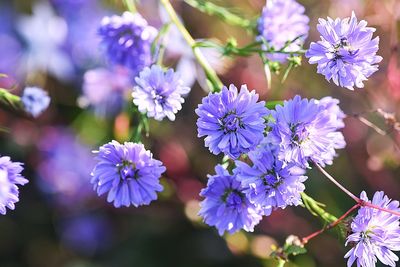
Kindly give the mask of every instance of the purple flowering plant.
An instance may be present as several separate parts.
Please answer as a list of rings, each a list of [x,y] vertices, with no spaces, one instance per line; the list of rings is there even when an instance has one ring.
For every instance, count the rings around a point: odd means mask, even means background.
[[[81,108],[92,107],[82,114],[91,118],[88,127],[81,115],[71,119],[73,127],[84,129],[80,134],[99,149],[92,154],[67,131],[51,137],[42,134],[38,148],[42,155],[38,169],[39,187],[59,196],[65,206],[72,199],[76,202],[89,198],[94,191],[116,208],[126,207],[131,209],[149,205],[171,193],[177,180],[167,169],[172,161],[153,146],[153,135],[161,142],[168,139],[160,129],[160,125],[190,123],[197,128],[197,138],[204,138],[204,146],[215,159],[214,174],[209,174],[199,194],[197,218],[205,225],[213,227],[229,243],[229,236],[243,230],[247,232],[262,231],[262,220],[271,220],[275,212],[285,213],[289,209],[304,208],[325,222],[321,229],[304,237],[289,237],[283,246],[274,248],[272,255],[281,267],[298,254],[305,253],[307,245],[314,238],[335,227],[343,228],[344,247],[350,248],[345,255],[347,266],[375,267],[378,263],[393,267],[398,264],[400,247],[400,209],[398,200],[392,200],[382,191],[376,192],[371,201],[363,190],[359,198],[324,169],[328,165],[332,165],[347,144],[343,132],[350,116],[341,109],[343,101],[328,95],[319,99],[297,95],[273,102],[259,89],[248,88],[242,77],[240,87],[230,82],[227,75],[222,83],[204,50],[211,47],[224,57],[258,57],[271,90],[271,70],[279,76],[283,70],[282,81],[286,80],[291,70],[301,65],[302,54],[313,64],[317,64],[317,72],[336,85],[352,90],[362,87],[378,69],[382,57],[378,56],[379,36],[374,37],[375,28],[368,27],[365,20],[358,20],[353,11],[350,18],[318,19],[317,30],[321,36],[319,41],[312,41],[308,49],[303,48],[309,35],[309,13],[303,5],[295,0],[268,0],[256,20],[250,20],[222,6],[204,0],[184,0],[191,6],[210,15],[215,15],[228,24],[247,30],[253,41],[243,46],[232,37],[225,45],[213,40],[195,40],[178,15],[169,0],[160,0],[163,17],[161,24],[139,12],[134,1],[122,1],[128,10],[119,15],[106,15],[97,25],[97,40],[93,35],[93,21],[107,13],[92,2],[52,0],[53,4],[58,9],[57,22],[70,29],[66,54],[62,49],[66,32],[50,48],[58,53],[79,56],[64,61],[77,63],[82,73],[82,88],[77,103]],[[356,203],[339,218],[328,212],[329,208],[308,195],[309,186],[317,176],[313,171],[318,171]],[[165,41],[170,33],[173,38],[179,33],[186,44],[178,47],[186,47],[185,54],[190,53],[191,66],[190,72],[199,67],[203,76],[202,87],[210,89],[207,95],[203,94],[201,100],[194,98],[200,94],[186,85],[185,71],[164,56]],[[22,163],[12,161],[4,155],[0,160],[0,213],[6,215],[6,208],[13,209],[19,200],[19,187],[29,182],[22,175]],[[0,103],[10,109],[27,113],[33,122],[50,104],[49,93],[38,87],[26,87],[20,97],[5,89],[0,88]],[[89,232],[91,220],[70,224],[64,238],[72,246],[96,248],[97,237],[103,228]],[[394,115],[376,110],[393,129],[400,131],[400,127]],[[97,14],[87,17],[70,11],[85,5],[85,11],[96,5]],[[389,134],[359,115],[352,115],[384,136]],[[42,55],[44,49],[38,47],[40,58],[44,58],[49,73],[57,76],[50,59]],[[103,58],[102,62],[86,66],[82,62]],[[185,121],[185,114],[197,115],[197,121]],[[81,38],[87,40],[88,47],[75,44]],[[185,108],[194,102],[197,107],[193,112]],[[91,29],[91,35],[85,36],[79,25],[84,29]],[[33,38],[34,34],[23,27],[26,34]],[[53,14],[51,7],[46,5],[46,13]],[[41,45],[46,46],[46,42],[34,39]],[[18,142],[23,144],[23,138],[16,136]],[[98,51],[90,49],[98,44]],[[376,167],[372,158],[369,165]],[[185,210],[192,218],[197,216]],[[71,23],[78,17],[79,23]],[[42,62],[30,62],[35,66]],[[83,233],[74,237],[74,232]],[[98,117],[91,117],[93,111]],[[168,151],[169,156],[176,153]]]

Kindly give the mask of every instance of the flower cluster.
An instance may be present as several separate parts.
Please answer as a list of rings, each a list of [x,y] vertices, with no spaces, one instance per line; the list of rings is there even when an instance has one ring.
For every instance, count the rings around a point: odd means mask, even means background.
[[[8,156],[4,156],[0,158],[0,213],[5,216],[6,212],[6,208],[13,210],[15,209],[15,203],[19,201],[19,189],[17,185],[24,185],[29,182],[21,174],[23,168],[21,163],[17,162],[12,162]]]
[[[332,164],[333,159],[336,155],[336,149],[344,148],[346,144],[342,133],[337,130],[344,126],[343,120],[344,114],[338,106],[338,100],[331,98],[324,98],[319,101],[312,99],[303,99],[299,96],[296,96],[292,99],[284,102],[283,106],[277,104],[276,110],[271,112],[275,122],[271,123],[272,131],[270,132],[271,138],[280,147],[279,159],[286,162],[294,163],[302,167],[309,167],[309,160],[322,165],[328,164]]]
[[[161,121],[164,117],[168,117],[171,121],[175,121],[175,114],[181,109],[184,102],[183,96],[187,95],[190,91],[190,88],[183,86],[183,83],[178,74],[177,74],[171,69],[164,71],[159,65],[154,65],[150,68],[146,67],[135,80],[137,85],[134,87],[132,95],[134,104],[138,106],[139,112],[146,113],[148,117],[152,117],[157,120]]]
[[[352,247],[344,257],[349,259],[347,266],[352,266],[354,262],[357,262],[357,266],[366,267],[375,267],[377,260],[381,261],[383,264],[394,267],[399,259],[393,251],[400,251],[400,217],[385,211],[371,208],[367,206],[359,209],[357,216],[353,220],[351,224],[351,234],[347,237],[346,246],[351,245]],[[395,211],[400,212],[399,202],[390,200],[382,191],[378,191],[374,195],[371,203],[379,207]],[[361,199],[366,202],[370,202],[365,192],[361,192]]]
[[[378,70],[377,64],[382,60],[382,57],[376,55],[379,43],[379,37],[372,39],[375,28],[370,27],[366,27],[367,22],[363,20],[359,23],[353,11],[351,18],[341,19],[338,18],[334,20],[328,17],[327,20],[320,19],[317,28],[321,35],[321,40],[316,43],[312,42],[309,50],[307,51],[306,56],[311,64],[318,63],[317,72],[323,74],[328,81],[332,80],[336,85],[353,90],[354,86],[360,88],[364,87],[363,82],[367,80],[369,76]]]
[[[234,85],[230,85],[229,89],[225,86],[220,93],[210,93],[207,97],[203,98],[202,102],[195,111],[199,117],[197,121],[198,131],[198,137],[206,136],[205,140],[205,144],[213,154],[223,153],[234,159],[238,158],[241,154],[246,153],[254,149],[262,141],[265,127],[266,127],[264,117],[269,114],[264,101],[258,102],[258,95],[253,91],[249,92],[245,85],[242,86],[239,93],[237,89]]]
[[[107,192],[107,202],[113,202],[115,207],[127,206],[133,205],[137,207],[141,205],[147,205],[153,200],[157,199],[157,192],[164,190],[159,181],[161,175],[166,169],[161,162],[153,158],[151,153],[145,149],[143,145],[130,142],[126,142],[122,145],[116,141],[112,141],[100,147],[96,158],[99,162],[95,167],[92,173],[92,178],[91,182],[99,196]]]
[[[262,14],[258,21],[258,29],[259,35],[256,39],[265,41],[267,45],[271,47],[276,51],[284,48],[284,52],[295,52],[301,49],[304,42],[308,35],[309,28],[308,24],[310,19],[304,14],[305,8],[294,0],[273,0],[267,1],[266,5],[263,9]],[[270,60],[282,62],[286,61],[287,55],[278,53],[267,54],[267,56]]]
[[[124,12],[122,16],[115,15],[110,17],[104,17],[98,32],[102,39],[102,42],[106,50],[108,58],[111,63],[126,66],[132,71],[133,76],[135,76],[145,67],[151,65],[152,61],[151,46],[152,43],[157,34],[157,30],[153,27],[148,25],[146,20],[138,13]]]

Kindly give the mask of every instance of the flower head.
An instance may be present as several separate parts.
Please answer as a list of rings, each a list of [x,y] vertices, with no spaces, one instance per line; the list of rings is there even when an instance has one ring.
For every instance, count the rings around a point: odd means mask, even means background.
[[[144,67],[148,66],[152,63],[151,46],[152,43],[157,34],[157,30],[155,28],[148,25],[146,20],[139,13],[124,12],[122,16],[118,16],[104,17],[98,32],[102,39],[102,42],[106,50],[108,58],[111,63],[125,66],[132,70],[133,76],[136,76]]]
[[[353,11],[351,18],[341,19],[338,18],[334,20],[328,17],[327,20],[320,19],[317,28],[321,35],[321,40],[317,42],[312,42],[309,50],[307,51],[306,56],[311,64],[318,63],[317,72],[323,74],[328,81],[332,80],[336,85],[353,90],[354,86],[360,88],[364,86],[363,82],[367,80],[369,76],[378,70],[378,64],[383,58],[376,55],[379,43],[379,37],[372,39],[375,28],[370,27],[366,27],[367,22],[363,20],[358,22]]]
[[[352,233],[347,237],[346,244],[353,246],[344,257],[348,259],[347,267],[351,267],[357,260],[357,266],[366,267],[376,267],[377,259],[386,265],[394,267],[399,259],[392,251],[400,251],[400,228],[399,221],[400,217],[385,211],[374,209],[366,206],[360,208],[357,215],[353,220],[351,224]],[[377,191],[372,200],[372,204],[384,208],[395,211],[400,212],[399,201],[392,201],[381,191]],[[368,198],[364,190],[361,194],[361,199],[369,203]]]
[[[305,187],[303,183],[307,178],[304,174],[305,170],[298,167],[293,163],[285,164],[276,157],[278,149],[268,142],[263,142],[256,150],[249,153],[249,156],[253,164],[252,166],[240,161],[235,161],[236,169],[233,169],[238,181],[240,181],[245,193],[250,201],[252,203],[260,207],[266,216],[270,215],[273,209],[280,208],[284,208],[289,205],[298,205],[302,203],[300,193],[304,191]]]
[[[25,185],[29,181],[21,175],[22,169],[23,171],[22,163],[16,162],[12,162],[8,156],[4,156],[0,158],[0,213],[5,216],[6,212],[6,207],[12,210],[16,209],[15,208],[15,203],[19,201],[19,190],[17,185]]]
[[[153,200],[157,199],[157,192],[161,192],[163,188],[159,181],[161,174],[166,170],[161,161],[153,159],[150,151],[145,150],[143,145],[130,142],[126,142],[122,145],[116,141],[112,141],[100,147],[96,158],[99,162],[95,167],[92,173],[92,178],[91,182],[99,196],[108,192],[107,201],[113,202],[115,207],[128,206],[133,205],[137,207],[141,205],[147,205]]]
[[[184,102],[183,96],[187,95],[190,91],[190,88],[183,86],[183,82],[175,72],[171,69],[164,71],[159,65],[154,65],[150,68],[146,67],[135,79],[137,85],[134,87],[132,95],[134,104],[138,106],[139,111],[147,113],[147,117],[153,117],[157,120],[161,121],[164,117],[168,117],[171,121],[175,121],[175,114],[181,109]]]
[[[23,92],[21,99],[24,108],[26,112],[30,114],[34,117],[38,117],[43,111],[47,109],[50,103],[50,98],[47,93],[47,92],[40,88],[36,87],[26,87]]]
[[[239,181],[237,181],[235,176],[229,174],[229,172],[220,165],[215,166],[216,175],[210,176],[206,188],[201,191],[200,195],[205,198],[201,203],[201,209],[198,214],[203,218],[206,224],[217,228],[220,235],[227,231],[231,234],[241,229],[248,231],[253,231],[255,225],[258,224],[261,219],[260,213],[257,207],[248,200]]]
[[[308,35],[309,28],[308,24],[310,19],[304,14],[305,8],[294,0],[268,0],[265,7],[263,9],[262,14],[258,21],[258,30],[259,34],[258,39],[263,39],[275,50],[280,50],[286,46],[285,51],[292,52],[300,50],[304,42]],[[267,54],[267,57],[272,60],[282,62],[286,61],[287,55],[276,53],[274,54]],[[288,45],[286,44],[289,42],[293,42]]]
[[[335,149],[345,148],[345,143],[344,138],[342,133],[337,130],[343,126],[342,117],[338,107],[330,106],[335,103],[329,100],[327,105],[326,100],[321,101],[302,99],[299,95],[292,99],[284,102],[284,106],[276,105],[276,111],[272,112],[275,122],[271,134],[273,138],[280,148],[279,159],[289,163],[295,163],[303,167],[308,167],[311,160],[322,165],[331,164],[333,159],[336,155]],[[336,113],[331,111],[336,109]]]
[[[245,85],[242,86],[239,93],[237,89],[234,85],[230,85],[229,89],[225,87],[218,93],[211,93],[206,97],[203,98],[202,102],[195,111],[199,117],[197,121],[198,131],[198,137],[207,136],[205,139],[205,144],[213,154],[218,154],[222,152],[235,159],[239,157],[242,153],[246,153],[254,149],[260,143],[264,136],[263,134],[265,127],[265,121],[263,117],[268,114],[268,110],[265,106],[264,101],[258,102],[258,95],[253,91],[249,92]]]

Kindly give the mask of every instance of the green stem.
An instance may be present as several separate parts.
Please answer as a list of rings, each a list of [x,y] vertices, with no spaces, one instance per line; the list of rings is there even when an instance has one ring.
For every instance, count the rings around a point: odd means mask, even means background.
[[[281,259],[280,260],[279,258],[277,267],[284,267],[284,266],[286,262],[285,260]]]
[[[198,47],[196,47],[196,41],[192,37],[180,20],[169,0],[160,0],[162,5],[163,5],[169,15],[171,20],[177,27],[188,44],[192,49],[195,57],[200,65],[203,69],[205,73],[207,78],[210,82],[212,86],[211,91],[216,92],[220,91],[223,86],[222,82],[218,77],[214,69],[210,65]]]
[[[185,0],[186,3],[195,8],[209,15],[213,16],[213,15],[218,17],[227,23],[234,26],[237,26],[248,29],[254,29],[256,25],[254,22],[241,17],[229,11],[225,8],[214,4],[208,1],[202,0]]]
[[[21,101],[20,97],[10,93],[8,90],[1,88],[0,89],[0,102],[7,107],[9,107],[16,110],[23,110],[23,105]]]
[[[135,0],[123,0],[123,2],[128,9],[131,13],[136,13],[137,11],[135,3]]]

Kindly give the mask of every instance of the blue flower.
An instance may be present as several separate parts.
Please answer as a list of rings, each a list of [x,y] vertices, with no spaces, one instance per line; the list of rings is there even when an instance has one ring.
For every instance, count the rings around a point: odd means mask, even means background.
[[[106,50],[108,58],[111,63],[126,66],[131,70],[134,77],[145,67],[151,65],[152,61],[151,46],[153,41],[157,34],[157,30],[155,28],[148,25],[146,20],[139,13],[124,12],[122,16],[118,16],[104,17],[98,32],[102,39],[102,42]]]
[[[29,181],[21,175],[22,169],[23,171],[22,163],[16,162],[12,162],[8,156],[4,156],[0,158],[0,213],[5,216],[6,212],[6,207],[12,210],[16,209],[15,208],[15,203],[19,201],[19,190],[17,185],[25,185]]]
[[[91,182],[99,196],[108,192],[107,201],[113,202],[115,207],[128,206],[133,205],[137,207],[141,205],[147,205],[153,200],[157,199],[157,192],[164,190],[159,181],[161,174],[166,170],[161,161],[153,159],[150,151],[145,150],[143,145],[130,142],[126,142],[122,145],[116,141],[112,141],[100,147],[96,158],[99,162],[95,167],[92,173],[92,178]]]
[[[299,205],[302,203],[300,193],[304,191],[305,187],[303,182],[308,178],[302,174],[306,171],[292,163],[287,164],[277,159],[277,153],[278,149],[273,145],[266,138],[257,149],[249,153],[249,157],[254,165],[251,166],[244,162],[238,161],[235,162],[236,166],[234,173],[244,189],[243,191],[247,196],[250,202],[258,206],[262,209],[263,215],[269,216],[275,208],[284,208],[289,205]]]
[[[228,171],[224,169],[220,164],[215,167],[216,175],[210,176],[206,188],[201,191],[200,196],[205,197],[205,198],[201,203],[201,209],[198,214],[203,218],[205,223],[211,226],[215,226],[221,236],[226,230],[231,234],[241,229],[248,231],[253,231],[255,225],[257,225],[261,219],[260,210],[248,200],[239,181],[237,181],[235,175],[230,175]]]
[[[171,69],[164,71],[159,65],[154,65],[150,68],[146,67],[135,79],[137,85],[134,87],[132,95],[134,104],[138,106],[139,111],[148,114],[146,115],[160,121],[167,116],[171,121],[175,121],[175,114],[181,109],[184,102],[183,96],[187,95],[190,91],[190,88],[183,86],[183,82],[177,74]]]
[[[237,89],[234,85],[230,85],[229,89],[224,87],[220,93],[211,93],[206,97],[203,98],[202,102],[195,111],[199,117],[197,121],[198,131],[198,137],[206,136],[205,141],[205,146],[214,154],[224,153],[235,159],[239,157],[241,154],[246,153],[252,150],[260,143],[264,136],[263,133],[266,126],[264,118],[269,112],[265,105],[264,101],[257,102],[259,96],[253,91],[249,92],[245,85],[242,86],[239,94]]]
[[[363,82],[367,80],[369,76],[378,70],[378,64],[383,58],[376,55],[379,43],[379,37],[372,39],[375,28],[370,27],[366,27],[367,22],[363,20],[358,22],[353,11],[351,18],[341,19],[338,18],[334,20],[328,17],[327,20],[320,19],[317,28],[321,35],[321,40],[316,43],[312,42],[309,49],[306,54],[310,64],[318,63],[317,72],[323,74],[328,81],[332,80],[336,85],[353,90],[354,86],[360,88],[364,87]]]
[[[337,130],[343,126],[343,118],[339,110],[341,109],[332,101],[322,100],[322,101],[303,99],[299,96],[295,96],[292,100],[284,101],[284,106],[276,105],[276,111],[271,111],[275,121],[272,125],[271,138],[280,148],[278,159],[290,163],[295,163],[302,167],[309,167],[309,161],[313,161],[322,165],[331,164],[336,154],[335,150],[344,148],[346,144],[342,133]],[[331,111],[337,109],[335,113]]]
[[[353,220],[351,224],[351,234],[347,237],[346,246],[351,245],[352,247],[345,256],[348,260],[347,267],[352,266],[354,262],[357,262],[357,266],[366,267],[375,267],[378,259],[384,264],[393,267],[397,266],[396,263],[399,259],[393,251],[400,251],[400,228],[399,221],[400,217],[385,211],[374,209],[366,206],[359,209],[357,216]],[[384,208],[395,211],[400,212],[399,201],[392,201],[381,191],[377,191],[372,200],[372,204]],[[369,203],[368,198],[364,190],[361,194],[361,199]]]
[[[294,0],[268,0],[262,12],[262,14],[258,21],[258,28],[259,36],[256,38],[260,40],[264,39],[268,44],[268,46],[272,47],[276,50],[280,50],[284,47],[286,52],[292,52],[300,50],[304,42],[308,35],[309,28],[308,24],[310,19],[304,14],[305,8]],[[271,60],[282,62],[286,61],[287,55],[278,53],[267,54],[267,57]],[[292,40],[293,42],[288,45]]]
[[[38,117],[43,111],[47,109],[50,103],[50,98],[47,93],[47,92],[40,88],[36,87],[26,87],[23,92],[23,94],[21,98],[22,103],[25,111],[30,114],[34,117]]]

